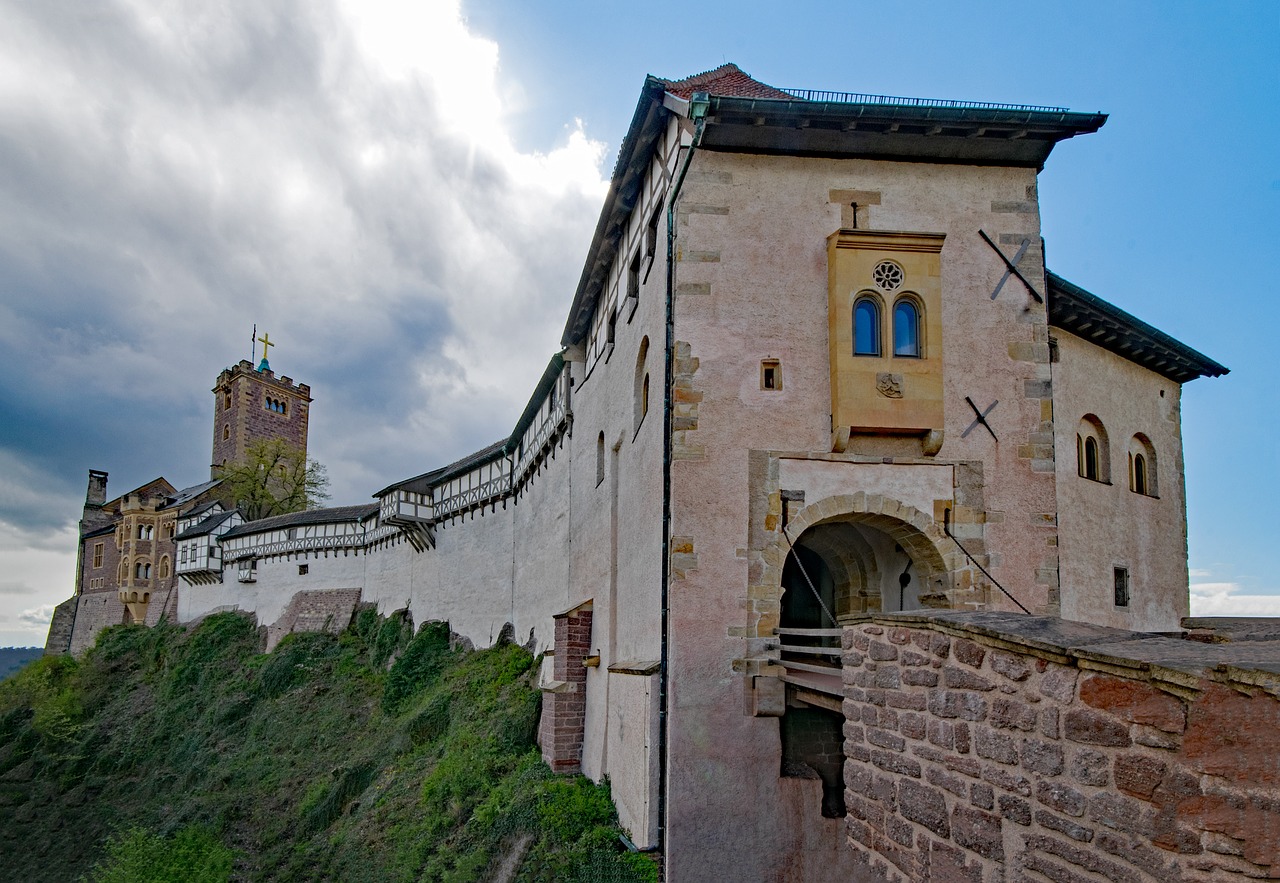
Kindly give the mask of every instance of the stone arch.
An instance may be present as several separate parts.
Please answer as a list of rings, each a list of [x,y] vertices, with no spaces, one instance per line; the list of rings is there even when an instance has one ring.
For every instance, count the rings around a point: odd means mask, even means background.
[[[834,579],[841,579],[846,589],[846,604],[836,617],[855,616],[873,607],[868,596],[874,585],[878,596],[878,582],[867,562],[876,558],[865,554],[865,539],[839,525],[867,527],[892,539],[912,562],[924,606],[940,608],[952,607],[957,586],[971,582],[960,575],[970,567],[966,556],[931,517],[909,505],[879,495],[857,494],[830,496],[806,506],[796,513],[776,536],[763,550],[763,571],[758,585],[776,591],[774,616],[761,618],[760,627],[779,620],[783,593],[783,572],[790,548],[804,537],[806,546],[821,550]],[[859,591],[867,603],[858,604]]]

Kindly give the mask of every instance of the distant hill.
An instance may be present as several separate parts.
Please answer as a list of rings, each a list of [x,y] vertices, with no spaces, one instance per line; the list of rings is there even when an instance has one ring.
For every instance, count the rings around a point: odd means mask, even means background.
[[[260,633],[251,617],[216,613],[190,632],[174,625],[109,627],[85,657],[45,656],[0,684],[0,880],[223,883],[229,879],[281,883],[327,880],[391,883],[425,880],[536,883],[657,883],[654,861],[624,848],[607,786],[550,772],[534,743],[540,700],[534,656],[512,643],[474,652],[453,642],[447,624],[429,623],[416,630],[406,621],[364,610],[345,633],[289,635],[270,655],[259,652]]]
[[[0,649],[0,680],[5,679],[19,670],[32,661],[43,655],[43,648],[33,647],[6,647]]]

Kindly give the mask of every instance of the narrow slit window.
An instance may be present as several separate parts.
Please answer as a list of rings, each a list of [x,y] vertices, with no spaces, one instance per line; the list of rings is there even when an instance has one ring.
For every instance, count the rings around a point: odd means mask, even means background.
[[[908,357],[917,358],[921,356],[919,320],[919,310],[912,301],[903,299],[894,306],[894,355],[898,357]]]
[[[605,475],[605,439],[603,431],[598,434],[596,454],[596,485],[598,486],[603,482]]]
[[[1114,567],[1114,602],[1116,607],[1128,607],[1130,598],[1130,585],[1128,568],[1123,567]]]
[[[862,298],[856,302],[854,309],[854,355],[868,355],[877,356],[881,354],[880,339],[880,315],[878,306],[875,301],[869,298]]]

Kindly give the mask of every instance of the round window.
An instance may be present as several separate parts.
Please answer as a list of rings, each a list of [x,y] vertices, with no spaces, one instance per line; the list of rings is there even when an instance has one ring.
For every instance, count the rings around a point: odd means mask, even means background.
[[[875,266],[872,274],[874,283],[884,291],[889,292],[895,291],[903,284],[904,274],[902,270],[897,264],[890,261],[882,261]]]

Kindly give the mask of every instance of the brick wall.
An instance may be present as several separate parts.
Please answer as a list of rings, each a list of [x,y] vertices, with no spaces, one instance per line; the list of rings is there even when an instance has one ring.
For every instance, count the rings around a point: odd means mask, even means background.
[[[1205,644],[1038,617],[944,613],[932,616],[885,616],[846,627],[844,636],[846,819],[850,846],[894,881],[1050,881],[1058,883],[1280,879],[1280,679],[1273,673],[1280,646]]]
[[[584,735],[587,669],[584,662],[591,653],[592,610],[589,603],[555,617],[554,651],[551,682],[543,684],[543,704],[539,730],[539,741],[545,762],[556,772],[580,773]]]

